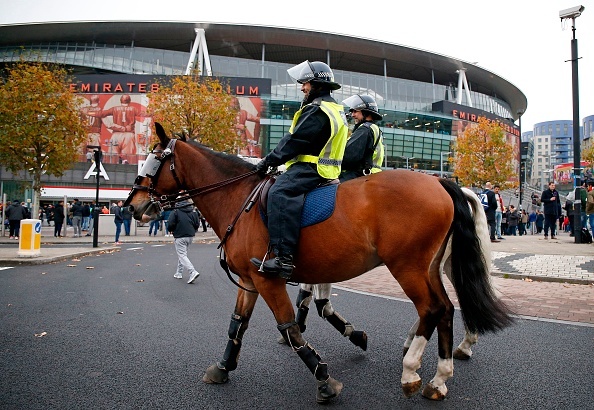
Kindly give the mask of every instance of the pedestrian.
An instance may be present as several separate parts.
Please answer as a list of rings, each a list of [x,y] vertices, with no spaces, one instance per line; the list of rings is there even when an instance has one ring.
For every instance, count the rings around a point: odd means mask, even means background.
[[[19,239],[20,224],[23,219],[27,219],[27,214],[26,210],[18,200],[14,200],[12,204],[8,206],[6,210],[5,217],[9,222],[9,239]]]
[[[536,217],[537,215],[534,209],[529,215],[528,222],[530,231],[533,236],[536,231]]]
[[[491,182],[486,182],[484,191],[482,193],[486,198],[486,202],[488,206],[485,210],[487,221],[490,228],[490,236],[491,242],[500,242],[500,240],[496,239],[496,215],[495,213],[498,205],[496,199],[495,194],[492,189],[492,185]]]
[[[330,93],[342,87],[334,81],[334,74],[328,65],[319,61],[305,61],[287,71],[289,76],[302,85],[301,90],[304,94],[302,106],[294,115],[291,128],[281,139],[275,149],[257,164],[256,169],[261,176],[265,175],[269,167],[276,167],[286,163],[287,167],[286,171],[277,177],[268,194],[268,216],[269,248],[273,250],[275,257],[264,261],[261,255],[253,256],[250,261],[267,274],[287,279],[291,276],[293,269],[293,257],[297,248],[300,231],[300,222],[305,194],[320,184],[339,177],[348,133],[348,127],[343,106],[339,104],[331,97]]]
[[[496,238],[499,240],[503,240],[501,226],[504,212],[505,208],[502,197],[500,193],[500,185],[496,184],[493,189],[496,199],[497,203],[497,207],[495,215],[496,231]]]
[[[592,236],[594,236],[594,180],[590,180],[588,184],[588,190],[586,204],[586,212],[588,220],[589,226]]]
[[[54,236],[57,237],[61,238],[62,236],[62,229],[65,217],[64,209],[63,205],[63,201],[60,201],[54,208],[53,216],[54,222]]]
[[[551,239],[556,239],[556,225],[558,217],[561,215],[561,211],[560,196],[557,190],[555,189],[556,185],[552,180],[548,185],[548,189],[544,190],[541,196],[541,201],[544,206],[544,217],[545,221],[544,228],[544,238],[548,239],[549,228],[551,231]]]
[[[91,214],[91,208],[89,204],[84,202],[82,210],[82,231],[88,231],[89,229]]]
[[[168,222],[169,217],[171,212],[170,210],[164,210],[161,215],[162,220],[163,218],[163,223],[165,232],[165,236],[167,237],[171,236],[171,233],[169,229]]]
[[[190,275],[187,283],[191,285],[200,274],[194,267],[187,255],[188,248],[192,242],[199,225],[198,216],[193,207],[193,201],[190,199],[178,202],[175,208],[169,215],[168,224],[169,229],[173,232],[175,249],[178,257],[177,268],[173,278],[182,279],[184,270],[187,270]]]
[[[525,210],[521,210],[520,214],[520,218],[518,228],[518,232],[520,236],[525,235],[527,235],[526,225],[528,224],[528,215]]]
[[[374,98],[369,95],[363,94],[362,95],[356,94],[343,101],[342,104],[350,107],[349,112],[355,123],[354,129],[352,135],[348,138],[341,167],[340,182],[344,182],[350,179],[379,172],[382,170],[384,151],[382,134],[379,128],[375,123],[383,118],[379,112],[377,104]]]
[[[544,214],[539,210],[537,210],[536,213],[536,218],[535,223],[536,229],[536,233],[539,234],[542,232],[544,223]]]
[[[123,207],[122,210],[123,221],[125,236],[130,236],[131,227],[132,215],[132,214],[128,208],[129,207]]]
[[[149,235],[150,237],[152,233],[155,237],[160,227],[161,220],[161,216],[158,217],[150,221],[149,226]]]
[[[123,203],[120,199],[117,204],[113,204],[113,205],[110,212],[114,214],[114,222],[116,227],[115,236],[115,245],[120,245],[121,243],[119,240],[121,229],[123,222],[122,207]]]
[[[82,229],[83,207],[78,199],[74,199],[70,211],[72,214],[72,224],[74,231],[74,237],[78,237],[82,236]]]
[[[207,223],[206,219],[201,213],[198,209],[197,211],[197,215],[198,213],[199,220],[202,226],[202,232],[207,232]]]
[[[516,236],[517,228],[519,223],[520,217],[514,205],[510,205],[509,208],[510,209],[508,217],[508,235],[515,236]]]

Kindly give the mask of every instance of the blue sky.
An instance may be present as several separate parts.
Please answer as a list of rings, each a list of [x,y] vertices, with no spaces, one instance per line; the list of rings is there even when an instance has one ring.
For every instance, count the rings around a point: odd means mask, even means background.
[[[536,1],[504,0],[493,2],[462,0],[447,2],[436,0],[418,0],[407,2],[377,0],[369,2],[347,0],[337,3],[339,7],[329,15],[326,3],[312,2],[244,1],[228,0],[223,8],[214,7],[216,3],[181,0],[132,2],[104,0],[98,3],[83,3],[71,0],[0,0],[0,24],[10,24],[49,21],[72,21],[131,20],[225,22],[287,27],[330,32],[374,39],[421,49],[474,63],[508,80],[518,87],[528,97],[528,108],[522,119],[522,131],[532,130],[534,123],[551,120],[573,120],[571,63],[565,61],[571,59],[571,23],[563,32],[559,17],[559,10],[583,4],[586,10],[576,21],[579,56],[580,102],[580,120],[587,115],[594,115],[594,2],[587,0],[541,0]]]

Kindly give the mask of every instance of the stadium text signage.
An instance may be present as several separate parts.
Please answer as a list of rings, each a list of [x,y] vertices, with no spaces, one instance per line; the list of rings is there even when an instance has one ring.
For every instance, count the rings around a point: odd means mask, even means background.
[[[170,76],[123,75],[116,74],[112,75],[83,75],[75,77],[75,82],[70,84],[70,91],[76,93],[130,93],[143,94],[158,91],[160,84],[166,83]],[[219,83],[227,85],[227,91],[231,94],[240,96],[257,97],[271,93],[271,80],[267,79],[232,77],[218,77]]]

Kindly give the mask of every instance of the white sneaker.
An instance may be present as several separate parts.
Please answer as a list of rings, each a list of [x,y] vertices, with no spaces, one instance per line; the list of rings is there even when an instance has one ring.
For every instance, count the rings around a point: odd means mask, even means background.
[[[178,279],[182,279],[182,274],[176,273],[175,275],[174,273],[174,278]]]
[[[190,284],[192,284],[199,275],[199,273],[198,271],[194,271],[190,276],[190,277],[187,283]]]

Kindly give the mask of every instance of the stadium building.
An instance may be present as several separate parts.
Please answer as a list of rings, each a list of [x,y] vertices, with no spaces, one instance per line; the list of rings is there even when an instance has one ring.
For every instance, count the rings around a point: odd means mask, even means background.
[[[344,35],[296,29],[232,24],[185,22],[54,22],[0,26],[0,64],[18,61],[22,55],[32,55],[44,61],[60,63],[72,68],[77,83],[71,86],[87,98],[90,106],[92,96],[97,96],[102,110],[119,104],[124,95],[129,95],[139,114],[147,103],[144,94],[158,76],[179,75],[197,67],[202,74],[227,78],[240,106],[238,119],[245,145],[237,149],[241,155],[259,157],[271,150],[289,129],[294,112],[299,108],[302,94],[287,74],[287,69],[305,60],[325,62],[329,64],[342,88],[332,94],[339,102],[354,94],[369,94],[375,97],[384,120],[379,123],[384,135],[386,168],[408,168],[433,174],[449,173],[448,157],[452,156],[452,143],[460,132],[483,116],[503,124],[508,141],[514,146],[516,175],[520,169],[520,129],[515,123],[528,106],[526,96],[512,83],[486,69],[458,59],[401,45]],[[137,172],[137,163],[145,157],[151,120],[138,115],[133,131],[137,137],[135,152],[122,153],[111,142],[110,118],[104,118],[99,143],[106,154],[105,171],[110,180],[101,181],[102,200],[124,198]],[[61,178],[46,177],[47,188],[42,196],[45,201],[60,199],[64,195],[94,199],[82,191],[94,192],[94,177],[89,178],[89,165],[81,152],[81,162]],[[17,178],[0,168],[0,176],[6,193]]]

